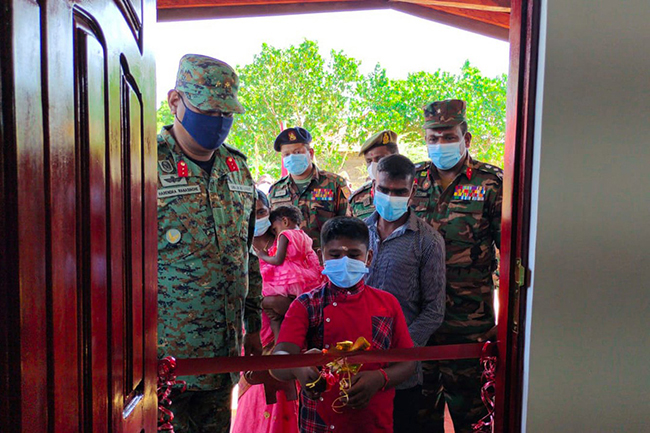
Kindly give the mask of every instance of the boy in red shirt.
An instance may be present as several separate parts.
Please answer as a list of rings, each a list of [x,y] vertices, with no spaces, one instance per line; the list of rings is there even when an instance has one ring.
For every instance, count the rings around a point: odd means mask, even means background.
[[[384,350],[392,348],[409,348],[413,346],[400,305],[392,294],[365,285],[363,281],[372,258],[372,253],[369,249],[369,234],[366,224],[358,218],[335,217],[325,223],[321,231],[321,247],[325,266],[323,272],[328,278],[328,283],[322,287],[300,296],[290,306],[283,321],[274,354],[298,354],[304,349],[328,349],[343,341],[356,341],[358,337],[365,337],[371,344],[371,350]],[[347,392],[349,398],[345,406],[334,412],[332,405],[340,395],[338,385],[321,394],[307,389],[305,384],[313,382],[320,376],[316,366],[271,371],[272,375],[281,380],[298,380],[301,385],[300,431],[306,433],[337,432],[393,432],[393,409],[394,387],[414,374],[415,362],[401,362],[389,364],[364,364],[356,375],[352,376],[351,385]]]

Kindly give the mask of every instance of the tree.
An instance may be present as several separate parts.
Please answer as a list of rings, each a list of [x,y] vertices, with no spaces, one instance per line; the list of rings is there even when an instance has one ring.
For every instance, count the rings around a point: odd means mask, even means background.
[[[248,156],[252,173],[256,178],[266,173],[279,178],[281,161],[273,146],[274,138],[286,127],[300,126],[309,130],[314,138],[313,144],[319,166],[328,171],[339,172],[349,152],[355,150],[372,134],[383,129],[392,129],[398,134],[401,151],[414,161],[427,160],[427,154],[423,139],[423,106],[432,101],[453,98],[466,99],[469,129],[473,136],[471,152],[479,160],[502,166],[505,131],[506,75],[492,78],[482,76],[479,70],[466,62],[458,75],[443,71],[410,73],[406,79],[391,79],[379,64],[366,77],[359,72],[360,62],[339,51],[331,51],[328,58],[321,56],[316,42],[306,40],[299,45],[280,50],[263,43],[262,49],[251,64],[237,67],[241,82],[239,96],[247,112],[237,116],[227,141]],[[159,124],[173,120],[165,101],[158,111]]]

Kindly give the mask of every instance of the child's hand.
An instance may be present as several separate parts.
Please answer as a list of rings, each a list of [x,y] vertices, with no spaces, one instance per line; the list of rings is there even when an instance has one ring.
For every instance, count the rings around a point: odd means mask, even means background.
[[[347,392],[348,392],[349,399],[347,405],[348,406],[354,409],[361,409],[366,407],[372,398],[384,385],[385,379],[381,372],[377,370],[371,371],[362,371],[353,376],[351,380],[351,386]]]

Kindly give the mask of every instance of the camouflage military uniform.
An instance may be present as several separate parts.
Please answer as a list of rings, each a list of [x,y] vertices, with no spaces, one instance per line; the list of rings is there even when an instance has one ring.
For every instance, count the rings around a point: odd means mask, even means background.
[[[290,175],[285,176],[270,187],[269,198],[272,209],[284,205],[294,205],[301,209],[303,216],[301,227],[313,240],[313,249],[320,248],[320,234],[321,228],[326,221],[335,216],[351,216],[348,201],[350,191],[344,178],[335,174],[319,170],[314,163],[314,168],[311,182],[301,195]]]
[[[492,328],[495,323],[493,304],[493,273],[496,268],[495,246],[500,249],[500,234],[502,191],[502,169],[473,160],[468,154],[464,166],[451,184],[443,191],[436,168],[429,162],[416,164],[416,178],[417,188],[410,205],[419,217],[423,218],[441,233],[445,240],[447,273],[447,297],[445,319],[442,325],[429,341],[429,345],[467,343],[476,342],[478,337]],[[480,397],[481,370],[478,360],[469,360],[430,362],[424,363],[425,381],[424,386],[427,412],[420,417],[430,431],[442,431],[443,414],[439,411],[432,414],[429,410],[439,403],[438,409],[442,410],[444,402],[436,396],[442,384],[447,392],[446,399],[458,433],[471,431],[471,425],[487,413]],[[438,425],[438,430],[431,430],[432,425]],[[456,427],[458,420],[464,421]]]
[[[375,210],[375,207],[373,203],[372,181],[367,182],[358,189],[352,193],[349,200],[352,216],[362,219],[369,217]]]
[[[254,222],[254,195],[253,182],[243,155],[237,151],[224,145],[217,149],[213,169],[209,175],[182,153],[166,126],[158,137],[158,305],[159,309],[158,332],[158,357],[171,355],[178,358],[237,356],[241,353],[242,322],[250,333],[259,332],[261,325],[260,312],[261,288],[258,284],[249,288],[249,248],[252,237],[251,226]],[[203,375],[181,378],[187,381],[189,390],[221,390],[212,400],[224,401],[222,394],[230,395],[232,381],[229,375]],[[188,177],[179,177],[177,170],[180,161],[187,163]],[[223,409],[229,423],[230,408],[228,403]]]

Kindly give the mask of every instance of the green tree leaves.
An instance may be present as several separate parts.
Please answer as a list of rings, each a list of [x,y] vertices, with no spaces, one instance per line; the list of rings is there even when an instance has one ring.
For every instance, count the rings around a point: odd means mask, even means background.
[[[359,72],[360,62],[339,51],[331,51],[326,59],[321,55],[316,42],[306,40],[299,45],[281,49],[264,44],[251,64],[237,67],[241,83],[239,97],[247,112],[237,116],[227,142],[247,154],[254,178],[267,173],[276,178],[280,175],[280,159],[272,145],[276,136],[286,127],[301,126],[309,130],[314,138],[313,144],[319,166],[326,170],[339,173],[349,152],[355,151],[372,134],[383,129],[391,129],[398,133],[401,152],[416,162],[427,159],[422,130],[423,117],[422,107],[431,101],[450,98],[465,99],[468,104],[467,113],[469,129],[473,136],[471,152],[478,159],[502,167],[505,131],[506,75],[492,78],[482,76],[479,70],[466,62],[458,75],[440,71],[411,73],[404,79],[391,79],[379,64],[367,76]],[[159,127],[174,120],[164,101],[158,112]]]

